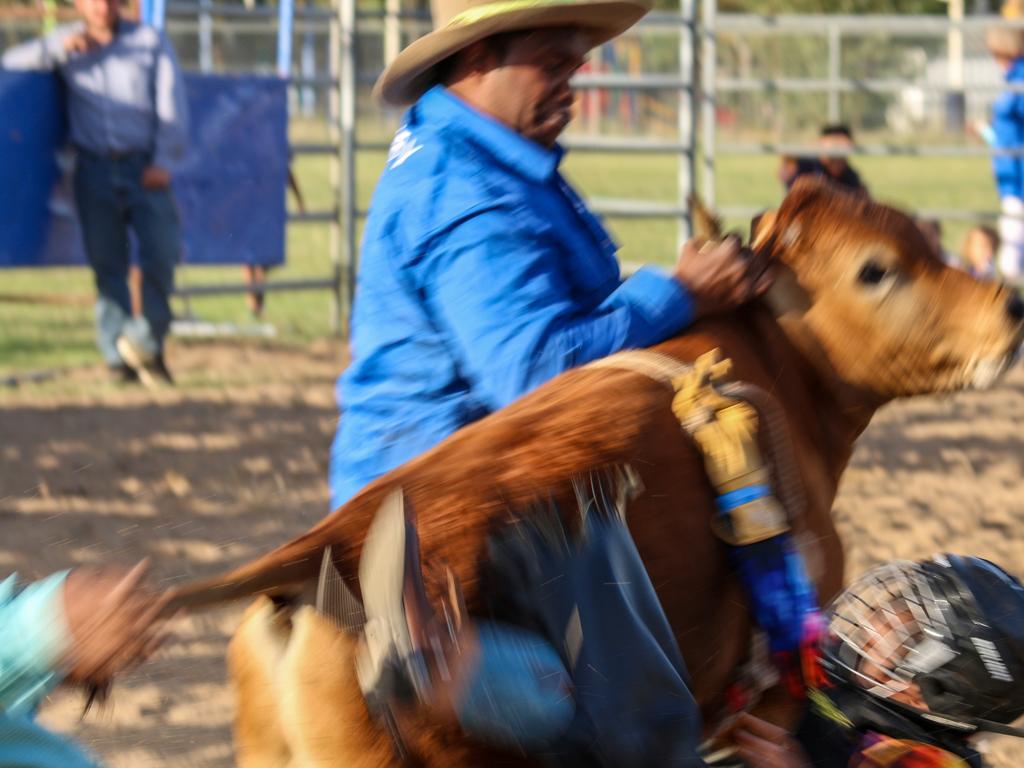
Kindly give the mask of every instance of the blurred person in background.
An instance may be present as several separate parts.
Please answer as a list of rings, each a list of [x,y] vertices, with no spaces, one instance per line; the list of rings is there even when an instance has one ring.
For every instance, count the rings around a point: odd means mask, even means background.
[[[147,566],[143,563],[128,571],[84,567],[58,573],[33,583],[19,583],[15,574],[0,583],[0,765],[9,768],[97,768],[97,763],[65,737],[47,731],[34,722],[35,713],[43,699],[61,683],[102,689],[107,687],[115,675],[138,664],[150,656],[163,640],[163,622],[158,619],[164,603],[141,583]]]
[[[178,215],[171,191],[171,168],[184,156],[187,138],[187,108],[181,73],[171,44],[162,31],[122,18],[120,0],[75,0],[82,21],[58,28],[52,34],[5,51],[1,63],[7,69],[57,70],[65,87],[71,142],[77,151],[73,191],[87,255],[99,294],[96,306],[97,342],[104,359],[115,378],[124,381],[139,379],[150,387],[172,382],[164,358],[164,343],[172,318],[169,301],[181,247]],[[138,240],[141,275],[141,316],[133,317],[129,284],[129,227]]]
[[[850,164],[846,155],[823,155],[818,158],[824,176],[831,181],[857,193],[867,196],[869,191],[862,181],[859,175]],[[851,129],[845,124],[829,124],[822,127],[820,132],[819,145],[824,150],[850,151],[855,147]]]
[[[1001,216],[999,220],[1000,245],[997,258],[997,269],[1006,280],[1019,282],[1024,271],[1024,155],[993,154],[993,171],[1000,200]],[[992,108],[991,143],[996,150],[1024,152],[1024,93],[1006,91],[997,98]],[[1009,84],[1024,85],[1024,30],[1004,27],[992,27],[987,30],[985,38],[987,48],[1004,74],[1005,81]]]
[[[817,161],[812,158],[793,155],[781,155],[779,163],[778,178],[788,192],[797,178],[803,175],[822,172],[821,168]]]
[[[979,279],[992,279],[996,276],[995,265],[1000,245],[999,235],[994,228],[984,225],[976,225],[969,230],[965,237],[961,253],[961,266],[973,276]]]
[[[747,715],[735,733],[740,755],[748,768],[982,768],[986,765],[972,738],[985,734],[1024,736],[1024,731],[1009,725],[1024,714],[1024,589],[1018,580],[993,563],[979,558],[948,554],[917,562],[893,561],[871,569],[836,598],[826,611],[829,625],[818,646],[817,672],[806,713],[794,735]]]

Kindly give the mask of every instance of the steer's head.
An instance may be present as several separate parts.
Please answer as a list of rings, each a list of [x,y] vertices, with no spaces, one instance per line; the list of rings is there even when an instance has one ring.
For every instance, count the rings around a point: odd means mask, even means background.
[[[850,195],[823,181],[800,180],[778,210],[765,215],[755,229],[754,249],[769,249],[779,268],[779,277],[769,297],[789,335],[822,372],[844,384],[882,400],[909,395],[989,386],[1009,367],[1024,337],[1024,308],[1018,295],[1002,285],[979,281],[940,262],[909,216],[892,208]]]

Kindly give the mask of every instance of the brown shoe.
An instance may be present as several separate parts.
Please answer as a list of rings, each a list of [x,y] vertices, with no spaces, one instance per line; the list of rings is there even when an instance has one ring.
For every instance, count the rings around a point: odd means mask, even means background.
[[[108,366],[107,370],[110,381],[116,384],[128,385],[139,383],[139,377],[135,370],[122,362],[121,364]]]

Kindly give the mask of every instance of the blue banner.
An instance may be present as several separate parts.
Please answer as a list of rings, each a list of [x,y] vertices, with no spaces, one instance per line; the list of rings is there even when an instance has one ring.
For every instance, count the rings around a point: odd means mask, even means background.
[[[58,166],[56,148],[63,143],[65,133],[64,116],[59,81],[53,75],[33,73],[16,74],[0,71],[0,266],[27,266],[39,263],[46,248],[49,216],[49,200],[62,174]]]
[[[184,162],[172,170],[174,192],[182,218],[184,261],[197,264],[282,264],[285,256],[285,198],[288,172],[287,105],[286,82],[277,77],[193,75],[184,76],[189,101],[191,146]],[[63,148],[65,129],[59,78],[51,74],[0,72],[0,267],[85,264],[71,193],[73,155]]]

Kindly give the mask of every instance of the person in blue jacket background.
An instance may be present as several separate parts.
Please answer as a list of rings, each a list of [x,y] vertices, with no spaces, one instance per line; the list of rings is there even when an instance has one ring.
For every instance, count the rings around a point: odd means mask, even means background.
[[[141,584],[147,565],[141,563],[131,570],[80,568],[61,572],[32,583],[20,583],[15,574],[0,582],[0,765],[21,768],[97,768],[97,763],[66,737],[47,731],[34,722],[34,715],[43,699],[61,683],[105,687],[116,674],[146,659],[162,641],[162,622],[158,618],[164,603]]]
[[[1024,271],[1024,156],[995,154],[993,158],[993,170],[1000,200],[1001,214],[999,225],[1000,244],[997,261],[999,273],[1007,280],[1019,282]],[[1005,91],[993,104],[991,128],[986,137],[995,149],[1024,151],[1024,92]],[[1007,84],[1024,85],[1024,30],[994,26],[986,32],[986,45],[1005,75]]]

